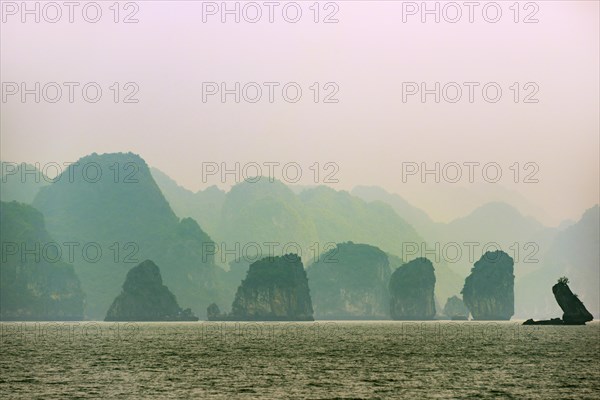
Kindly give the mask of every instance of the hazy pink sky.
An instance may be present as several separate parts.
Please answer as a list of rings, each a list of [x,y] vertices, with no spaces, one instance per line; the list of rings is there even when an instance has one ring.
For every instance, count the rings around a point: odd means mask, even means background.
[[[439,221],[456,217],[470,207],[452,196],[457,187],[483,201],[514,196],[531,205],[531,213],[550,225],[579,215],[599,200],[599,7],[597,1],[537,1],[537,24],[513,23],[512,1],[500,2],[503,13],[499,23],[486,23],[477,8],[474,23],[469,23],[465,14],[459,23],[421,23],[418,14],[402,23],[402,2],[337,1],[339,24],[313,23],[310,2],[299,2],[304,14],[297,24],[286,23],[276,10],[275,23],[221,23],[216,15],[202,23],[202,1],[139,2],[138,24],[113,23],[110,2],[101,2],[103,14],[99,23],[87,23],[76,10],[74,22],[40,23],[20,21],[19,15],[6,15],[1,28],[1,82],[98,82],[103,89],[102,101],[89,105],[77,93],[73,105],[64,99],[55,104],[29,101],[23,104],[16,95],[1,104],[1,160],[50,163],[74,160],[91,152],[133,151],[193,191],[214,184],[227,188],[233,182],[201,181],[202,162],[295,162],[303,166],[303,184],[312,183],[311,164],[333,162],[339,166],[337,189],[349,189],[358,184],[379,185],[421,206]],[[504,174],[499,184],[486,184],[479,174],[474,185],[464,179],[456,184],[421,184],[416,177],[402,183],[402,162],[462,163],[471,161],[499,163]],[[287,104],[278,93],[274,103],[219,102],[216,97],[202,103],[202,82],[226,82],[231,85],[235,82],[299,82],[304,94],[299,103]],[[485,102],[478,91],[473,104],[464,99],[457,103],[420,102],[417,96],[402,102],[402,82],[446,83],[451,82],[497,82],[503,90],[502,100],[494,104]],[[138,104],[113,103],[109,85],[134,81],[139,87]],[[334,82],[339,86],[338,104],[313,103],[310,88],[313,82],[325,83]],[[513,183],[511,164],[537,163],[539,183]],[[510,86],[520,83],[522,96],[530,92],[522,87],[529,81],[538,85],[537,104],[514,103]],[[521,9],[520,20],[535,9]],[[121,9],[120,19],[130,12]],[[321,18],[334,8],[321,11]]]

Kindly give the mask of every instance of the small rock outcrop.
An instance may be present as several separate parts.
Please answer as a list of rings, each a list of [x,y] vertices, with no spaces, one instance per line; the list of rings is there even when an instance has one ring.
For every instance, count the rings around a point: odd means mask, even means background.
[[[551,288],[557,302],[563,311],[563,315],[562,319],[565,324],[573,324],[580,325],[593,320],[593,317],[585,307],[577,295],[573,294],[568,285],[568,281],[560,281]]]
[[[513,272],[514,264],[513,259],[505,252],[499,250],[492,252],[487,252],[475,263],[470,275],[466,279],[462,292],[463,296],[463,301],[470,311],[474,320],[510,320],[514,312],[514,276]]]
[[[453,320],[465,320],[468,318],[469,312],[468,308],[467,308],[462,300],[457,296],[451,296],[447,301],[443,311],[446,316]]]
[[[313,321],[313,311],[307,277],[300,257],[295,254],[288,254],[283,256],[264,258],[250,265],[246,277],[239,286],[232,305],[232,311],[228,314],[221,314],[217,305],[213,303],[207,308],[208,320],[254,321]]]
[[[387,254],[377,247],[365,244],[356,244],[351,242],[337,244],[335,248],[321,255],[307,270],[316,318],[321,319],[389,319],[389,293],[388,288],[390,276],[389,260]]]
[[[542,320],[536,321],[532,319],[529,319],[524,322],[523,325],[565,325],[562,319],[558,318],[552,318],[549,320]]]
[[[222,316],[222,315],[219,308],[217,304],[213,303],[211,303],[207,308],[207,316],[208,320],[218,320],[223,317]]]
[[[392,319],[397,320],[431,320],[435,315],[436,311],[435,306],[434,291],[436,279],[433,266],[430,260],[421,257],[413,260],[397,268],[391,276],[389,285],[390,297],[390,314]]]
[[[106,315],[105,321],[198,321],[197,317],[193,315],[190,309],[181,310],[175,296],[163,283],[159,268],[153,261],[147,260],[132,268],[127,274],[122,293],[115,298]]]
[[[593,316],[586,308],[576,294],[573,294],[568,285],[568,279],[562,276],[552,288],[552,291],[558,304],[563,311],[562,319],[558,318],[553,318],[549,320],[534,321],[532,318],[524,322],[524,325],[585,325],[585,323],[593,320]]]

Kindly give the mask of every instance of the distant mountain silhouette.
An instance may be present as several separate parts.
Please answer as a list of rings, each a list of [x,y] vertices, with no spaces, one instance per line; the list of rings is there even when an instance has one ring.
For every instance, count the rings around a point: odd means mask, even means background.
[[[362,243],[369,243],[394,254],[401,254],[403,242],[423,240],[419,234],[388,205],[383,203],[368,203],[344,191],[338,191],[326,186],[320,186],[313,189],[302,191],[299,196],[315,224],[320,242],[335,242],[352,241]]]
[[[541,268],[542,256],[558,231],[556,228],[549,228],[544,226],[538,221],[531,217],[524,216],[515,208],[503,202],[493,202],[482,205],[466,216],[455,220],[447,224],[440,232],[438,239],[441,243],[448,243],[453,241],[458,243],[475,242],[480,243],[475,252],[477,258],[482,255],[483,245],[497,243],[501,248],[515,259],[515,274],[518,278],[534,270]],[[459,263],[457,268],[466,267],[466,263]],[[494,250],[493,246],[488,250]]]
[[[540,268],[542,264],[542,255],[547,251],[550,244],[559,229],[546,227],[534,218],[525,216],[516,208],[505,202],[490,202],[479,206],[466,215],[446,223],[433,222],[426,213],[408,203],[405,199],[398,195],[389,193],[378,187],[369,187],[359,186],[354,189],[353,193],[368,201],[384,201],[390,204],[399,215],[410,223],[427,241],[427,249],[433,249],[437,242],[442,249],[452,243],[460,244],[463,255],[457,261],[452,260],[453,254],[448,257],[448,267],[462,276],[466,276],[469,272],[472,263],[478,259],[483,253],[485,245],[497,243],[503,251],[515,256],[515,274],[518,278]],[[474,256],[470,258],[468,243],[478,243],[474,248]],[[488,250],[496,250],[493,246]],[[418,254],[423,257],[428,254]]]
[[[425,211],[411,204],[398,194],[389,193],[383,188],[376,186],[356,186],[350,193],[368,202],[379,201],[389,204],[396,212],[399,215],[415,228],[422,236],[430,240],[434,237],[436,231],[442,224],[434,222]]]
[[[462,235],[481,235],[483,240],[496,240],[499,233],[505,236],[518,234],[517,229],[527,232],[530,235],[542,230],[546,228],[534,218],[524,216],[514,207],[506,203],[500,202],[490,202],[479,207],[464,217],[456,219],[447,224],[447,230],[446,235],[451,235],[455,236],[463,231]]]
[[[305,259],[309,257],[308,249],[311,245],[319,240],[314,220],[308,213],[302,202],[285,184],[276,180],[270,183],[268,179],[264,178],[255,183],[243,182],[232,187],[226,195],[221,212],[219,227],[214,235],[230,244],[229,248],[233,248],[233,243],[240,243],[241,247],[253,242],[262,246],[266,242],[273,242],[282,243],[275,250],[275,256],[282,256],[282,246],[287,243],[298,243],[302,248],[301,258]],[[263,256],[271,256],[270,253]]]
[[[206,231],[210,233],[217,232],[220,221],[220,213],[226,198],[226,192],[217,188],[216,186],[211,186],[201,191],[195,193],[177,184],[177,182],[161,171],[155,168],[151,168],[151,172],[153,177],[175,212],[181,217],[190,217],[197,221]]]
[[[209,197],[216,198],[217,189],[206,189],[195,194],[189,191],[185,193],[172,180],[168,180],[163,174],[155,170],[154,174],[160,176],[157,182],[179,216],[196,216],[200,219],[204,215],[218,216],[219,220],[210,224],[216,228],[210,233],[217,243],[221,241],[247,243],[251,242],[274,241],[281,243],[296,242],[307,247],[315,244],[336,243],[347,241],[370,243],[395,254],[401,254],[403,241],[422,241],[419,234],[388,205],[383,203],[370,204],[344,191],[337,191],[324,185],[305,189],[296,194],[285,184],[277,180],[270,182],[266,177],[255,183],[243,182],[233,186],[231,190],[224,194],[224,201],[205,201]],[[308,261],[313,254],[309,249],[302,257]],[[195,202],[195,207],[189,205]]]
[[[217,243],[226,242],[226,249],[234,249],[235,243],[240,243],[240,247],[252,242],[276,242],[280,243],[295,242],[302,246],[303,258],[309,263],[317,250],[322,253],[329,249],[326,245],[350,241],[373,245],[392,255],[402,256],[404,242],[423,243],[423,237],[388,204],[381,202],[367,202],[345,191],[338,191],[326,186],[306,187],[297,194],[282,182],[276,180],[272,182],[265,178],[256,183],[244,182],[234,186],[227,194],[214,187],[195,193],[184,189],[158,170],[152,170],[161,189],[180,217],[191,216],[198,219],[201,224],[214,227],[211,236]],[[445,263],[436,264],[436,274],[439,278],[436,287],[436,295],[440,302],[460,292],[466,273],[458,274]],[[241,280],[238,273],[229,274],[228,289],[232,296]],[[228,255],[223,264],[227,265],[237,260]],[[246,269],[248,263],[238,259],[237,266],[243,265]],[[401,265],[403,261],[391,266],[392,270]],[[216,261],[222,263],[218,255]]]
[[[547,221],[549,218],[546,212],[538,205],[532,203],[520,193],[499,183],[492,183],[480,182],[460,184],[447,183],[443,181],[436,183],[429,181],[425,184],[418,182],[419,176],[405,185],[398,194],[409,203],[414,205],[423,210],[435,221],[448,222],[470,213],[482,205],[491,202],[501,202],[506,203],[519,210],[521,214],[529,215],[541,221]]]

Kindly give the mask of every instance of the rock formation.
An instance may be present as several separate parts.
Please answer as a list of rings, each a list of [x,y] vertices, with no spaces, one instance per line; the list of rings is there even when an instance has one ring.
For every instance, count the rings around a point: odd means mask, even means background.
[[[458,296],[453,296],[448,299],[444,308],[444,314],[451,319],[456,320],[465,320],[468,318],[469,312],[468,308],[466,307],[464,303]]]
[[[211,320],[262,321],[313,321],[313,311],[306,273],[300,258],[295,254],[288,254],[280,257],[270,257],[264,258],[251,264],[246,277],[242,282],[238,289],[233,302],[231,314],[225,315],[221,314],[217,305],[212,303],[207,310],[207,314]]]
[[[575,294],[573,294],[568,285],[568,281],[559,281],[559,282],[552,287],[552,291],[555,297],[557,302],[563,311],[563,316],[562,318],[565,324],[585,324],[585,323],[593,320],[593,316],[588,311],[583,304]]]
[[[564,277],[559,279],[557,283],[552,287],[552,291],[558,304],[563,311],[563,315],[562,319],[558,318],[553,318],[550,320],[535,321],[531,319],[524,322],[524,325],[584,325],[585,323],[593,320],[593,316],[586,308],[576,294],[573,294],[568,285],[568,279]]]
[[[430,260],[421,257],[413,260],[397,268],[391,276],[389,285],[390,297],[390,314],[392,319],[397,320],[425,320],[432,319],[435,315],[435,306],[434,291],[436,279],[434,272],[434,268]]]
[[[150,260],[146,260],[129,271],[123,286],[123,291],[114,301],[108,311],[105,321],[196,321],[199,319],[193,315],[190,309],[182,310],[179,306],[175,296],[163,283],[159,268]]]
[[[502,251],[498,250],[493,252],[487,252],[475,263],[470,275],[466,279],[462,292],[464,302],[472,314],[473,319],[478,320],[509,320],[514,313],[514,287],[513,260],[509,255]]]
[[[224,319],[224,315],[222,314],[221,313],[219,308],[217,304],[215,303],[211,303],[207,308],[207,316],[208,320],[219,320]]]
[[[11,201],[13,202],[0,202],[0,236],[2,240],[2,259],[0,263],[0,320],[24,321],[29,320],[41,321],[82,320],[84,315],[84,302],[85,296],[73,266],[64,261],[66,250],[47,233],[43,215],[31,206]]]
[[[388,287],[390,275],[389,262],[386,253],[376,247],[365,244],[357,244],[348,242],[339,244],[333,249],[321,255],[307,270],[315,312],[315,317],[319,319],[380,319],[389,317],[389,298]]]

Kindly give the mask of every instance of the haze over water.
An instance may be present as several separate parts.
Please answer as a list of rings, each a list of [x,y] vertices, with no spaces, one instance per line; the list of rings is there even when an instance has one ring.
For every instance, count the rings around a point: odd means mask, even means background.
[[[600,324],[595,321],[586,326],[523,326],[518,322],[333,322],[320,321],[307,323],[96,323],[2,323],[3,356],[0,362],[0,392],[12,394],[13,398],[265,398],[365,398],[542,398],[546,399],[597,398],[600,388],[600,371],[598,367]]]

